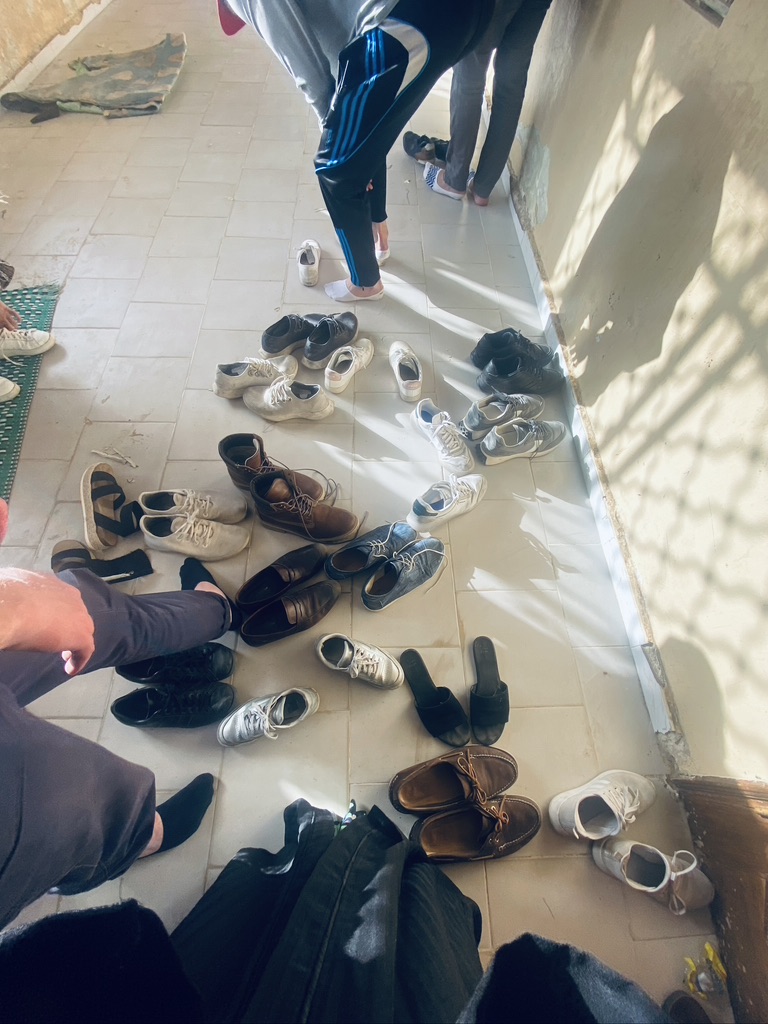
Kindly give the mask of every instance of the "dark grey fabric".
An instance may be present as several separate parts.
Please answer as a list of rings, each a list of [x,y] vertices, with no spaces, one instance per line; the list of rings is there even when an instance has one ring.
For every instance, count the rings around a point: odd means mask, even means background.
[[[145,848],[151,836],[155,810],[154,775],[147,769],[123,760],[100,746],[33,715],[23,706],[68,680],[60,655],[0,651],[0,766],[3,774],[0,789],[0,928],[9,922],[28,904],[54,886],[66,894],[85,891],[123,873]],[[84,672],[190,648],[221,635],[229,625],[229,604],[215,595],[190,591],[132,597],[121,593],[85,569],[60,574],[60,579],[78,588],[94,621],[96,650]]]

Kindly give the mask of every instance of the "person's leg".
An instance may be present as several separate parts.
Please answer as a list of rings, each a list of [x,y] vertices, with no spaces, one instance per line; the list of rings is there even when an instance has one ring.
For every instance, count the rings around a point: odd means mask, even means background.
[[[221,636],[228,629],[230,618],[229,603],[223,595],[200,590],[133,596],[124,594],[87,570],[73,570],[59,574],[60,579],[78,589],[94,622],[95,653],[86,667],[86,672],[189,649]],[[19,704],[26,705],[68,679],[61,656],[12,651],[0,651],[0,680],[15,694]]]
[[[370,200],[367,186],[407,122],[442,73],[464,55],[481,35],[491,15],[491,0],[478,0],[469,6],[464,0],[445,0],[437,19],[431,6],[412,0],[400,0],[384,24],[354,40],[339,54],[339,85],[327,118],[315,162],[321,190],[349,266],[351,285],[357,289],[380,290],[379,268],[375,257]]]
[[[465,192],[470,163],[475,149],[482,111],[482,103],[488,67],[492,54],[492,48],[478,47],[454,67],[450,98],[450,137],[445,168],[442,179],[438,178],[439,183],[461,193]]]
[[[386,199],[387,195],[387,177],[386,166],[384,162],[372,177],[370,191],[370,200],[372,224],[377,262],[380,258],[379,253],[388,253],[388,243],[389,235],[387,221]]]
[[[476,196],[487,198],[501,176],[513,144],[524,99],[528,73],[536,40],[552,0],[525,0],[508,25],[498,45],[494,65],[494,81],[491,114],[473,185]]]

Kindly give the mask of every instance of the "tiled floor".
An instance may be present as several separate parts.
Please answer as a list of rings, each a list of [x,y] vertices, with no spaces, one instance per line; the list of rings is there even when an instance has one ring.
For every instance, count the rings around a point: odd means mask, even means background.
[[[190,50],[179,82],[161,115],[111,122],[76,114],[33,127],[26,116],[0,112],[0,185],[11,197],[0,224],[0,254],[17,266],[16,286],[53,280],[65,284],[54,321],[59,345],[45,357],[11,501],[11,530],[1,563],[47,570],[54,542],[83,536],[77,484],[94,451],[110,444],[136,461],[137,468],[114,467],[130,496],[158,486],[228,487],[215,445],[227,433],[252,430],[263,435],[269,453],[294,467],[314,466],[338,481],[343,502],[375,524],[404,515],[413,497],[441,475],[431,447],[408,426],[410,408],[398,399],[386,356],[391,339],[405,338],[425,363],[425,392],[458,418],[478,394],[466,354],[483,331],[511,323],[535,338],[541,329],[506,200],[499,192],[485,211],[427,193],[413,163],[396,147],[390,158],[392,256],[384,274],[388,298],[358,308],[362,333],[374,339],[377,356],[324,422],[269,424],[209,391],[215,364],[256,353],[262,329],[286,312],[334,311],[322,292],[299,286],[292,257],[305,236],[318,237],[324,249],[321,282],[341,276],[341,254],[312,176],[317,124],[288,77],[251,32],[223,38],[208,0],[157,3],[114,0],[45,73],[53,80],[74,55],[152,44],[166,30],[186,32]],[[690,843],[678,807],[662,785],[663,767],[645,709],[571,442],[541,460],[512,462],[488,471],[488,495],[477,511],[439,531],[450,552],[450,566],[430,594],[417,594],[381,614],[366,613],[354,588],[316,629],[260,651],[239,645],[235,682],[241,700],[295,683],[316,687],[321,696],[321,712],[278,740],[223,751],[212,730],[157,733],[126,729],[108,713],[109,702],[128,688],[108,670],[74,680],[38,701],[32,710],[154,770],[160,791],[172,791],[203,770],[219,779],[215,807],[194,839],[175,853],[136,865],[121,880],[60,904],[70,909],[135,896],[157,909],[170,927],[181,919],[217,871],[241,845],[280,846],[282,807],[299,795],[341,811],[352,796],[363,806],[377,802],[408,828],[388,805],[386,784],[396,770],[446,749],[421,730],[407,688],[381,694],[323,670],[312,651],[317,635],[337,630],[392,650],[418,646],[435,677],[465,699],[473,682],[470,641],[480,633],[494,637],[513,708],[501,744],[521,765],[517,791],[545,805],[553,794],[616,766],[658,777],[659,799],[630,832],[670,852]],[[535,841],[507,861],[445,869],[483,909],[485,952],[527,929],[589,948],[661,998],[680,981],[683,954],[697,955],[712,926],[705,912],[679,919],[597,871],[586,844],[560,837],[545,823]],[[300,541],[255,526],[250,551],[214,567],[221,583],[233,593],[245,578]],[[134,584],[135,592],[177,589],[179,557],[152,552],[155,574]],[[418,129],[446,133],[447,90],[442,82],[418,114]],[[27,912],[27,917],[56,911],[59,901],[49,895]],[[557,418],[561,403],[547,399],[547,416]]]

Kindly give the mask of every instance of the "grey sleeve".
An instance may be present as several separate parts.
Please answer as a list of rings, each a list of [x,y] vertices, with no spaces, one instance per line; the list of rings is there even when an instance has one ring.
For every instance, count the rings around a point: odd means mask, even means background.
[[[336,86],[329,58],[323,51],[302,7],[293,0],[246,0],[245,6],[250,7],[252,22],[261,36],[289,72],[322,122],[327,114]],[[338,55],[334,53],[332,57],[334,66]]]

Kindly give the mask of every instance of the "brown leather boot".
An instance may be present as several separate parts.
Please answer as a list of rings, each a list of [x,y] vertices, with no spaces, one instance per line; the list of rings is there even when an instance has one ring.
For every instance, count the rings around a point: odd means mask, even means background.
[[[281,470],[293,474],[301,491],[314,500],[324,500],[333,503],[328,495],[327,480],[324,485],[320,480],[301,473],[294,472],[269,459],[265,451],[262,437],[249,433],[227,435],[218,444],[219,454],[226,466],[233,483],[242,490],[249,491],[251,482],[261,474]],[[323,479],[321,474],[317,475]]]
[[[467,804],[461,809],[434,814],[416,822],[409,837],[420,844],[429,859],[448,861],[472,861],[499,858],[514,853],[531,840],[539,830],[541,823],[541,814],[535,802],[522,797],[503,797],[497,800]]]
[[[355,537],[360,525],[359,519],[351,512],[314,499],[301,489],[299,479],[289,471],[278,470],[262,473],[251,481],[250,489],[260,521],[268,528],[295,534],[320,543],[340,543]]]

